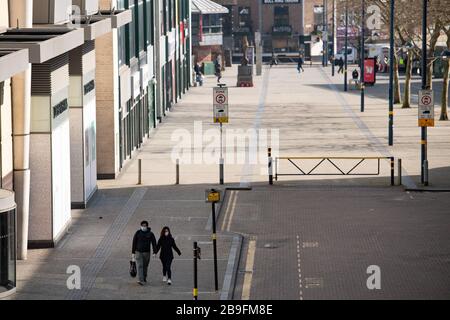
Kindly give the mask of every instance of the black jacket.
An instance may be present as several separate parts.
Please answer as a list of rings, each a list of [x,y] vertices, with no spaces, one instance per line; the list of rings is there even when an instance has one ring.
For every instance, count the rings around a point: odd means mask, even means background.
[[[160,259],[163,260],[171,260],[174,258],[173,251],[174,250],[179,254],[177,255],[181,255],[181,252],[177,246],[173,237],[169,235],[170,236],[163,236],[158,240],[156,254],[161,248]]]
[[[133,237],[132,252],[134,255],[136,251],[141,252],[150,252],[150,246],[154,247],[153,248],[153,252],[155,255],[157,251],[156,244],[156,239],[150,228],[147,228],[149,229],[145,232],[141,230],[138,230]]]

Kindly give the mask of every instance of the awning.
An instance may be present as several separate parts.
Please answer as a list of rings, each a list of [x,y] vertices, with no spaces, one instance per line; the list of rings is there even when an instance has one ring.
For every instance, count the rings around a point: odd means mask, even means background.
[[[229,12],[227,8],[220,5],[210,0],[192,0],[192,13],[197,14],[225,14]]]

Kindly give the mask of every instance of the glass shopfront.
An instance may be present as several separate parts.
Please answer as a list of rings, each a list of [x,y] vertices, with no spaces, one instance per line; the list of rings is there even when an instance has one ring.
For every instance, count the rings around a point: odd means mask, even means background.
[[[15,233],[16,227],[16,211],[14,201],[14,195],[12,192],[4,190],[0,190],[0,299],[13,292],[16,286],[16,237]]]

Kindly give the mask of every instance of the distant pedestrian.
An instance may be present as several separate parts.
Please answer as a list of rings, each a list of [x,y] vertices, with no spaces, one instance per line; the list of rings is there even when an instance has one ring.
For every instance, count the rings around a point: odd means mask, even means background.
[[[302,70],[304,72],[303,66],[304,62],[303,58],[304,57],[300,56],[298,62],[297,69],[299,74]]]
[[[142,221],[140,229],[136,232],[133,238],[132,247],[132,261],[136,261],[137,265],[138,277],[138,285],[144,285],[147,281],[148,269],[150,261],[151,247],[153,248],[153,254],[156,255],[157,250],[156,239],[149,226],[149,221]]]
[[[339,65],[338,73],[342,73],[342,74],[344,73],[344,69],[345,63],[343,58],[341,56],[338,61],[338,67]]]
[[[274,66],[272,65],[277,65],[278,63],[277,58],[274,52],[272,52],[271,62],[270,63],[270,67]]]
[[[203,85],[203,76],[201,67],[199,63],[196,63],[194,69],[196,78],[196,82],[201,86]]]
[[[222,79],[222,67],[220,63],[218,58],[217,58],[214,63],[215,67],[215,74],[217,78],[217,83],[220,83],[221,77]]]
[[[163,271],[163,282],[167,282],[168,286],[172,284],[172,275],[171,268],[172,262],[174,258],[173,251],[174,249],[178,255],[181,255],[181,251],[179,249],[176,245],[175,241],[171,233],[170,228],[166,226],[162,229],[160,237],[157,244],[157,248],[156,253],[158,253],[161,249],[160,258],[162,263]]]

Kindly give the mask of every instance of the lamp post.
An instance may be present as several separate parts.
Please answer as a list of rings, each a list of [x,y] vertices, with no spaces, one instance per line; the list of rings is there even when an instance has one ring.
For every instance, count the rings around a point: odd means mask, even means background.
[[[364,40],[365,34],[365,0],[361,1],[362,8],[361,17],[362,17],[361,28],[361,53],[360,70],[360,74],[361,78],[360,82],[361,90],[361,112],[365,112],[365,65],[364,67],[365,59],[365,38]]]
[[[423,0],[423,8],[422,31],[422,90],[428,89],[427,86],[427,0]],[[425,179],[425,175],[428,176],[428,172],[425,172],[428,170],[427,159],[427,127],[421,127],[421,181],[425,186],[428,185],[428,179]]]
[[[322,23],[322,35],[323,47],[323,51],[322,64],[324,68],[326,66],[326,62],[327,42],[327,20],[326,16],[327,12],[326,7],[326,0],[323,0]]]
[[[347,77],[348,77],[347,71],[348,63],[348,2],[349,1],[345,0],[345,51],[344,55],[345,59],[344,64],[345,64],[344,69],[344,91],[348,92],[348,81]]]
[[[332,65],[332,75],[334,78],[335,74],[335,41],[336,43],[335,30],[336,26],[335,19],[335,0],[333,0],[332,5],[332,37],[333,41],[332,46],[332,61],[331,59]]]
[[[394,99],[393,95],[394,75],[393,65],[394,59],[394,29],[395,7],[395,0],[390,0],[390,54],[389,69],[390,73],[389,80],[389,139],[388,137],[389,142],[389,146],[393,146],[394,142],[393,141],[393,136],[394,114]]]

